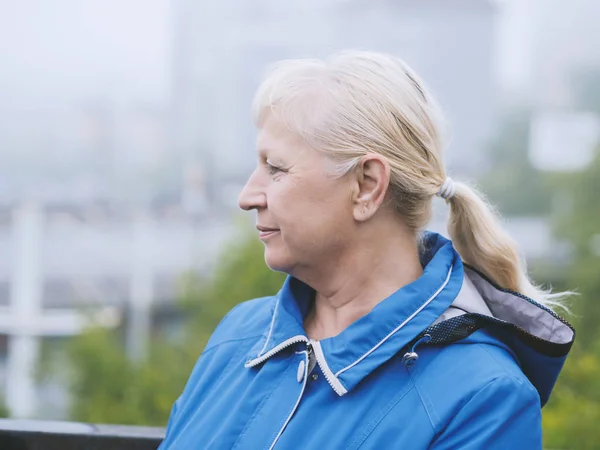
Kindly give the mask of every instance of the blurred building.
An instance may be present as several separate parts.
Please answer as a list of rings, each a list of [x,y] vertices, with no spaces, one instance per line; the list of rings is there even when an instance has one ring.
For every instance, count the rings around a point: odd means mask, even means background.
[[[356,48],[389,52],[404,59],[419,72],[437,96],[445,110],[451,126],[450,145],[447,160],[453,173],[463,176],[477,176],[486,164],[486,145],[491,136],[495,120],[494,78],[492,74],[492,56],[495,12],[490,2],[482,0],[432,0],[427,2],[379,0],[296,0],[281,2],[276,0],[201,2],[190,0],[176,0],[174,4],[173,93],[174,121],[173,128],[177,146],[189,165],[204,173],[206,192],[217,202],[233,200],[216,198],[228,181],[240,184],[250,171],[255,161],[254,144],[255,132],[250,115],[251,100],[268,64],[280,59],[294,57],[323,57],[337,49]],[[218,179],[220,190],[211,190]]]
[[[532,89],[535,94],[533,99],[536,107],[548,108],[573,107],[585,94],[579,88],[583,82],[591,82],[591,79],[586,80],[586,73],[595,72],[596,79],[600,73],[600,29],[597,24],[600,17],[600,2],[587,0],[573,0],[567,4],[558,0],[534,0],[530,5],[534,31],[533,38]]]
[[[38,382],[33,375],[41,345],[59,348],[67,339],[78,334],[89,325],[90,319],[106,326],[124,325],[128,353],[133,358],[142,358],[153,330],[169,328],[179,322],[176,300],[181,293],[181,277],[189,272],[202,276],[210,274],[225,242],[231,242],[234,230],[231,222],[205,220],[200,224],[180,217],[168,218],[138,214],[128,220],[92,213],[89,205],[53,208],[34,203],[24,203],[15,209],[0,227],[0,247],[3,257],[0,261],[0,399],[6,401],[12,414],[18,417],[41,417],[57,419],[66,416],[68,400],[62,380],[57,383]]]
[[[179,187],[180,163],[169,144],[167,110],[161,105],[146,102],[126,103],[110,99],[87,99],[76,104],[67,104],[50,109],[35,109],[31,111],[11,111],[0,126],[0,209],[9,208],[25,198],[34,199],[46,205],[80,209],[100,204],[129,208],[142,202],[146,204],[164,196],[165,191]]]

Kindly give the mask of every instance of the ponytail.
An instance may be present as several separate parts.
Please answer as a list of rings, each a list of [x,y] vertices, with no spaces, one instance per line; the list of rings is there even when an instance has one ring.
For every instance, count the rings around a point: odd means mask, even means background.
[[[448,196],[446,200],[450,207],[450,214],[448,226],[448,231],[454,245],[464,262],[479,270],[498,286],[526,295],[541,304],[550,308],[559,306],[564,308],[563,301],[572,293],[552,293],[534,285],[528,277],[525,262],[521,257],[516,243],[501,226],[498,214],[476,190],[463,183],[454,182],[452,196]]]

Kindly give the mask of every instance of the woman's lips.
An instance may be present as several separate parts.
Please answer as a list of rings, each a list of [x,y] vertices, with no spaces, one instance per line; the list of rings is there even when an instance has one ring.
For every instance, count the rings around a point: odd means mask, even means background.
[[[268,230],[264,231],[260,231],[259,233],[259,236],[261,240],[265,240],[279,233],[279,230]]]
[[[259,232],[259,236],[261,240],[264,240],[269,238],[278,233],[279,233],[279,230],[277,229],[260,226],[256,226]]]

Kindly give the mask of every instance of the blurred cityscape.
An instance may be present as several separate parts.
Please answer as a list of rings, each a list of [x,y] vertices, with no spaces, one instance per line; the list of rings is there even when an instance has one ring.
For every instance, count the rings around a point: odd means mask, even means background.
[[[530,127],[526,158],[539,170],[550,173],[574,173],[588,166],[600,137],[599,115],[581,107],[575,81],[600,68],[600,2],[589,0],[494,0],[318,0],[273,0],[201,2],[194,0],[110,0],[81,2],[76,0],[23,0],[3,3],[0,18],[0,359],[0,390],[13,417],[67,418],[68,397],[63,385],[38,383],[33,372],[43,342],[59,344],[80,333],[92,319],[80,313],[81,306],[93,307],[93,320],[108,328],[126,324],[128,353],[134,358],[143,352],[153,326],[176,327],[180,319],[174,312],[180,276],[187,272],[209,276],[217,256],[236,229],[237,195],[255,163],[255,132],[250,115],[250,101],[268,64],[285,57],[324,57],[337,49],[358,48],[389,52],[406,60],[424,79],[445,109],[450,128],[450,143],[445,156],[450,172],[455,179],[479,181],[495,170],[492,152],[505,123],[515,114],[527,109]],[[560,266],[568,257],[568,249],[554,240],[546,214],[516,214],[506,218],[508,228],[530,262],[549,260]],[[430,228],[445,233],[445,208],[438,209]]]

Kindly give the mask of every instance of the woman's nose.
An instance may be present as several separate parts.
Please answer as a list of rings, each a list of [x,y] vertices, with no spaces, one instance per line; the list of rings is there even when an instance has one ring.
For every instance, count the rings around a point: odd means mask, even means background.
[[[238,202],[240,208],[247,211],[254,209],[258,209],[266,207],[266,196],[260,183],[258,182],[257,171],[255,170],[251,175],[239,195]]]

